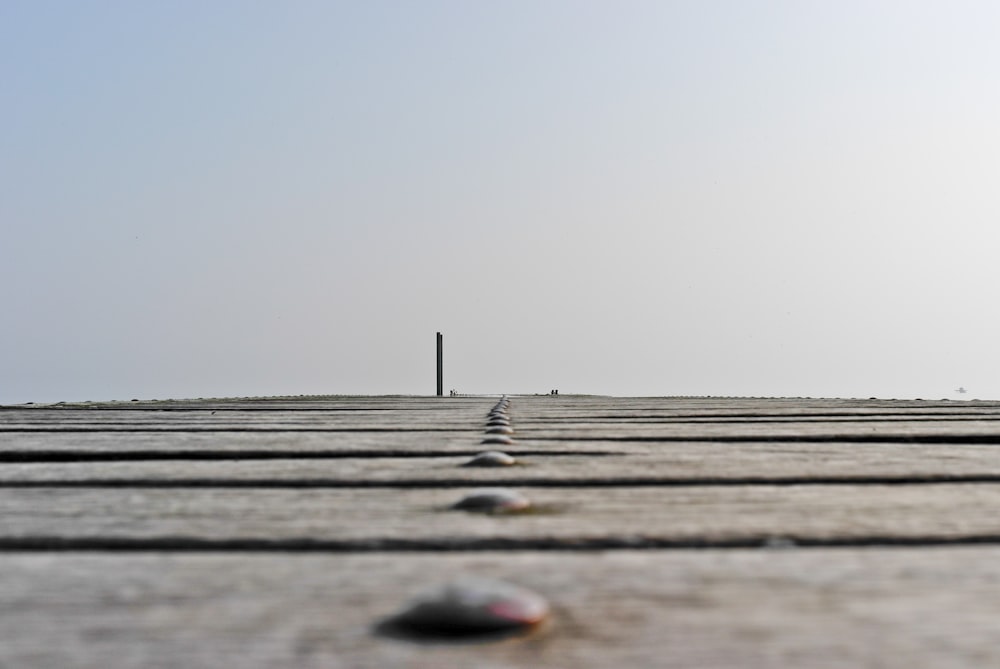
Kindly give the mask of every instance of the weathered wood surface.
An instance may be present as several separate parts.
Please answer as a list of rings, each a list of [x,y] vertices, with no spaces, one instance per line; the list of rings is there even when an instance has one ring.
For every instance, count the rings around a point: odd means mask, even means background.
[[[778,536],[803,540],[858,540],[1000,538],[1000,484],[943,484],[939,485],[821,485],[685,487],[518,488],[540,508],[536,512],[510,515],[487,515],[447,509],[470,489],[327,490],[323,489],[111,489],[41,488],[0,490],[0,537],[129,538],[193,538],[222,541],[233,539],[282,540],[310,539],[322,542],[352,542],[358,545],[477,546],[483,540],[498,540],[528,547],[558,544],[571,546],[601,541],[617,544],[765,541]]]
[[[93,453],[122,454],[143,452],[152,453],[185,453],[195,457],[224,451],[229,457],[242,458],[270,456],[275,452],[291,456],[302,454],[352,454],[390,457],[394,454],[409,454],[445,452],[470,454],[481,450],[482,430],[476,426],[462,431],[390,431],[352,432],[228,431],[222,430],[200,431],[143,431],[137,432],[92,430],[76,432],[66,430],[21,432],[0,432],[0,459],[22,458],[21,454],[55,452],[87,454]],[[573,444],[571,450],[586,450],[587,446]]]
[[[846,549],[528,553],[287,555],[243,553],[183,554],[9,554],[0,556],[0,666],[9,667],[103,668],[284,667],[357,669],[467,667],[571,667],[602,669],[609,667],[905,667],[909,669],[992,667],[1000,664],[1000,550],[996,547],[871,550]],[[457,573],[490,574],[531,587],[548,597],[555,609],[550,623],[528,636],[487,643],[422,643],[377,635],[376,626],[425,585],[445,581]]]
[[[1000,446],[973,444],[742,443],[736,444],[717,443],[640,445],[632,453],[615,444],[588,444],[586,448],[527,449],[519,443],[503,450],[518,456],[519,465],[500,468],[464,468],[471,455],[493,446],[480,445],[478,437],[452,449],[441,449],[431,458],[423,448],[407,452],[399,446],[387,447],[382,457],[373,445],[364,451],[295,449],[295,457],[286,456],[287,448],[241,450],[236,443],[226,449],[173,450],[84,448],[0,452],[0,458],[8,458],[0,469],[0,486],[50,482],[76,485],[87,482],[155,486],[159,481],[165,484],[290,486],[305,485],[338,487],[353,486],[436,487],[468,484],[525,485],[608,485],[667,485],[738,482],[936,482],[960,479],[971,482],[1000,481]]]
[[[480,470],[457,466],[480,449],[485,415],[496,397],[353,397],[162,401],[0,407],[0,667],[340,666],[345,667],[533,666],[824,667],[986,667],[998,664],[997,614],[1000,541],[1000,404],[991,402],[535,396],[514,398],[510,411],[522,467]],[[555,608],[551,623],[531,636],[487,643],[420,643],[377,635],[376,624],[415,591],[460,572],[494,575],[534,588],[549,597]],[[468,488],[514,484],[541,506],[535,513],[495,518],[444,509]]]

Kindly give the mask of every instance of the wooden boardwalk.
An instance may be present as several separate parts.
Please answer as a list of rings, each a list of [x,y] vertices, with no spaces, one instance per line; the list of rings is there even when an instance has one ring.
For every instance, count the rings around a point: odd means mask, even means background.
[[[510,408],[515,443],[500,448],[520,458],[515,467],[462,467],[483,445],[485,418],[497,397],[330,397],[130,402],[2,407],[0,416],[0,667],[774,667],[1000,667],[1000,402],[513,396]],[[498,639],[422,640],[383,634],[379,625],[417,592],[461,574],[497,577],[542,593],[553,606],[548,621],[527,634]],[[534,502],[530,513],[486,516],[447,508],[466,492],[484,486],[516,488]]]

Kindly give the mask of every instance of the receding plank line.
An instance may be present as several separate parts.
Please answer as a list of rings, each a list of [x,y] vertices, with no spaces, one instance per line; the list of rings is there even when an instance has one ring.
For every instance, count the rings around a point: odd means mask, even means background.
[[[715,435],[619,435],[604,433],[585,435],[536,436],[522,430],[522,438],[534,441],[563,442],[599,441],[645,443],[710,442],[761,442],[816,443],[842,442],[847,443],[901,443],[1000,444],[1000,434],[916,434],[894,433],[858,434],[818,434],[777,435],[757,434]],[[0,434],[9,433],[102,433],[106,434],[137,433],[153,434],[186,433],[364,433],[469,432],[473,430],[462,428],[303,428],[286,427],[276,428],[133,428],[63,427],[59,428],[0,428]]]
[[[215,539],[178,536],[136,538],[35,536],[0,537],[0,552],[75,551],[116,552],[314,552],[337,553],[374,552],[569,551],[608,550],[683,550],[760,548],[778,550],[806,548],[914,547],[981,545],[1000,545],[1000,534],[971,534],[959,536],[894,536],[878,535],[847,537],[799,537],[792,535],[759,535],[734,538],[665,538],[629,535],[624,536],[541,538],[503,538],[449,537],[416,539],[382,538],[345,540],[302,538],[273,539],[263,538]]]
[[[0,481],[0,488],[142,488],[165,489],[188,488],[252,489],[424,489],[498,486],[509,487],[597,488],[660,487],[664,488],[765,486],[882,485],[1000,484],[1000,474],[952,474],[911,476],[861,475],[840,476],[744,477],[625,477],[591,478],[506,478],[469,480],[465,478],[447,479],[424,479],[374,480],[321,478],[299,479],[273,479],[189,478],[167,479],[136,478],[132,479],[98,479],[22,480]]]
[[[993,410],[977,411],[973,410],[955,411],[908,411],[878,412],[844,410],[835,412],[801,412],[774,410],[765,412],[675,413],[653,413],[617,414],[587,413],[578,415],[546,416],[546,422],[577,422],[584,418],[589,421],[597,422],[608,420],[633,422],[654,421],[666,421],[751,419],[800,420],[807,423],[814,419],[839,418],[854,420],[889,420],[895,418],[903,420],[951,420],[957,418],[966,418],[978,420],[1000,419],[1000,412]]]
[[[396,449],[328,451],[290,450],[186,450],[180,451],[142,450],[103,452],[76,450],[28,451],[24,450],[0,451],[0,463],[64,463],[85,462],[222,460],[268,460],[378,458],[417,458],[473,456],[483,451],[484,447],[477,449],[455,450],[404,450]],[[523,449],[507,449],[508,454],[519,456],[538,456],[555,457],[576,456],[597,457],[623,454],[615,451],[570,451],[564,450],[558,451]]]
[[[202,412],[207,411],[258,412],[281,411],[314,412],[341,411],[347,412],[364,411],[396,411],[465,410],[491,406],[482,400],[458,401],[454,399],[444,403],[432,398],[411,398],[387,396],[371,396],[363,399],[331,396],[307,398],[292,397],[288,398],[237,399],[215,398],[184,400],[154,400],[133,402],[93,403],[72,403],[0,405],[0,412],[38,412],[47,411],[71,413],[76,412],[85,413],[90,411],[125,412]],[[916,410],[934,409],[930,407],[915,407]]]
[[[665,417],[661,418],[641,417],[626,419],[606,419],[589,416],[561,419],[528,419],[522,422],[530,426],[533,422],[556,426],[580,424],[615,425],[689,425],[715,424],[734,425],[780,424],[784,425],[798,423],[809,425],[820,423],[883,423],[894,422],[898,423],[943,422],[995,422],[1000,421],[1000,415],[990,414],[989,416],[979,415],[955,416],[887,416],[843,415],[819,417],[802,417],[793,415],[750,417],[732,417],[722,416],[677,418]]]
[[[284,426],[276,427],[235,427],[229,426],[207,427],[172,426],[154,427],[144,426],[124,427],[125,423],[95,423],[85,426],[78,425],[26,427],[0,427],[0,433],[176,433],[350,433],[401,433],[424,432],[473,432],[475,428],[423,427],[332,427],[328,428]]]
[[[561,435],[557,437],[530,436],[531,441],[562,442],[604,441],[608,442],[641,443],[718,442],[745,443],[749,442],[792,443],[885,443],[962,444],[1000,444],[1000,434],[916,434],[894,433],[859,434],[811,434],[783,435],[752,434],[732,435],[675,435],[667,436],[645,435],[611,435],[602,433],[598,435],[584,436]]]

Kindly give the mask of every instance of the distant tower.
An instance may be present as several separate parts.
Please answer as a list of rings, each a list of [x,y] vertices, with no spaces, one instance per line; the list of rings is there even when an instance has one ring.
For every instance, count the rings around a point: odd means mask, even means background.
[[[436,341],[437,339],[437,384],[436,388],[437,396],[443,396],[443,389],[444,385],[443,380],[443,338],[442,333],[437,332]]]

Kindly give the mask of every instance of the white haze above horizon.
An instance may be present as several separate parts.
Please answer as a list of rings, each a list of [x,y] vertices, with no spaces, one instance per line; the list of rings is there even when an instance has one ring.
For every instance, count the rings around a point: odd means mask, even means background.
[[[576,392],[596,394],[1000,398],[999,319],[995,302],[1000,244],[1000,3],[989,1],[589,1],[155,2],[12,0],[0,4],[0,274],[5,294],[0,340],[0,403],[257,395],[435,393],[435,331],[445,336],[445,388],[472,393]]]

